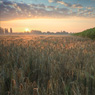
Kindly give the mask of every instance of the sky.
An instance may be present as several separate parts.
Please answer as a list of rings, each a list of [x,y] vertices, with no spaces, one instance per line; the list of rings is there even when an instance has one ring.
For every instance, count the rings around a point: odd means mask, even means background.
[[[0,0],[0,27],[6,28],[10,28],[12,27],[14,32],[23,32],[27,29],[32,30],[40,30],[44,32],[48,31],[55,32],[59,31],[76,32],[80,32],[86,29],[95,27],[95,0]]]

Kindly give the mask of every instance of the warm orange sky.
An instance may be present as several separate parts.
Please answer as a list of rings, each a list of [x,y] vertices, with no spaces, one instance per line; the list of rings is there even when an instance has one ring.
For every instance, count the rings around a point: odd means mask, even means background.
[[[13,28],[13,32],[24,32],[27,27],[29,30],[41,30],[43,32],[49,31],[54,32],[64,30],[68,32],[80,32],[86,29],[90,28],[95,27],[95,18],[84,18],[72,17],[72,18],[56,19],[51,19],[47,18],[46,20],[46,18],[42,19],[23,19],[19,20],[18,18],[18,20],[2,21],[1,20],[1,24],[0,26],[4,28],[8,28],[8,29],[12,27]]]

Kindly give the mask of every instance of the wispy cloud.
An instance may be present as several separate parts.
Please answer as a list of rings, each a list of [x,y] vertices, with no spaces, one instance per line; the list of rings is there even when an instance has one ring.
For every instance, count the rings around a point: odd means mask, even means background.
[[[49,0],[50,3],[54,2],[57,3],[61,4],[67,7],[76,8],[82,8],[84,7],[80,4],[73,4],[66,2],[65,2],[61,0]]]

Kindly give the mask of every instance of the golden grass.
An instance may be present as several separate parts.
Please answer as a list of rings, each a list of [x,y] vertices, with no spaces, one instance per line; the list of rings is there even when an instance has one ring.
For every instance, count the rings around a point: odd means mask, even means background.
[[[94,95],[95,93],[95,41],[89,40],[91,39],[86,39],[78,37],[68,36],[49,36],[37,35],[39,36],[33,35],[15,35],[13,36],[0,36],[0,95]]]

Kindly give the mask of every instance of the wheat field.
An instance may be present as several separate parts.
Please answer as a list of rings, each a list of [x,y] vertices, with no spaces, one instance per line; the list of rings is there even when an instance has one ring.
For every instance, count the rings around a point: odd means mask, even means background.
[[[95,41],[85,38],[70,36],[63,36],[35,35],[6,35],[4,36],[0,36],[0,95],[95,95]]]

